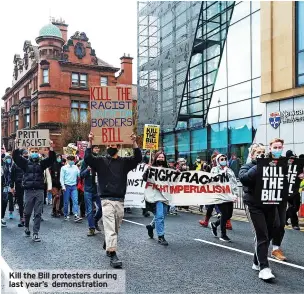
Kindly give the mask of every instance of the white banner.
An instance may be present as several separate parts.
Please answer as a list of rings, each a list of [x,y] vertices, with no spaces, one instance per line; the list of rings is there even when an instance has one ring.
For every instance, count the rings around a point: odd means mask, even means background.
[[[186,171],[181,173],[174,171],[176,170],[155,167],[151,167],[149,172],[144,194],[147,201],[153,203],[157,201],[163,201],[167,200],[171,205],[185,206],[194,205],[200,205],[219,204],[225,202],[230,202],[235,200],[236,196],[232,194],[232,190],[229,181],[228,176],[224,173],[216,176],[202,171]]]
[[[125,197],[124,206],[124,207],[128,207],[145,208],[144,193],[145,189],[145,185],[146,183],[144,182],[142,177],[145,170],[146,169],[145,164],[139,164],[136,169],[129,172],[127,182],[127,189]]]

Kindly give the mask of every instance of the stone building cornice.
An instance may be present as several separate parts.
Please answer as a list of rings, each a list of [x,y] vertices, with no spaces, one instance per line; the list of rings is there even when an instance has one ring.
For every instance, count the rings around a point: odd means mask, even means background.
[[[59,64],[63,67],[68,67],[84,69],[83,68],[90,70],[94,70],[102,72],[103,71],[113,72],[115,73],[119,71],[120,70],[119,68],[109,67],[97,65],[93,65],[85,64],[75,63],[63,61],[59,61]]]

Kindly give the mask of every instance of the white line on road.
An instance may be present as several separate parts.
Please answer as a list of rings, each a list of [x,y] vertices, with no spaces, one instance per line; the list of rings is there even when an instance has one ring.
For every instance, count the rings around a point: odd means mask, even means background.
[[[11,280],[11,281],[20,283],[20,280],[16,279],[13,279],[9,277],[10,272],[14,272],[9,266],[6,262],[2,256],[0,256],[0,266],[2,271],[6,278],[6,279]],[[16,288],[13,290],[15,290],[17,294],[29,294],[28,290],[27,290],[24,288]]]
[[[196,241],[202,242],[207,244],[223,248],[233,251],[241,253],[252,256],[255,255],[251,252],[245,251],[235,248],[223,245],[200,239],[193,239]],[[294,264],[287,262],[277,260],[272,258],[267,258],[271,261],[285,265],[299,269],[304,270],[304,266],[299,266],[301,265]],[[123,219],[124,221],[135,224],[141,226],[146,226],[143,224]]]

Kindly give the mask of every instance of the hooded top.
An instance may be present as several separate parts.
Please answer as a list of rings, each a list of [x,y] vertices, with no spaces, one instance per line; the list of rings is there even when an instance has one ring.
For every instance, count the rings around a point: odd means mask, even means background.
[[[223,169],[220,164],[219,162],[219,158],[223,156],[224,156],[227,158],[226,156],[222,154],[218,154],[216,157],[216,162],[217,166],[212,168],[211,170],[211,174],[215,175],[214,176],[219,174],[226,173],[229,179],[229,182],[231,186],[232,192],[234,195],[238,196],[239,192],[237,181],[234,172],[227,166]]]

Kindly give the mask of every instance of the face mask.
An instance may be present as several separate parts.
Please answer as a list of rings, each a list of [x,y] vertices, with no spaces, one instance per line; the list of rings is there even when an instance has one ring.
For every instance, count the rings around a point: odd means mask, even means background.
[[[158,166],[164,166],[164,163],[166,163],[162,160],[157,160],[156,163]]]
[[[220,165],[222,166],[226,166],[227,165],[227,161],[220,161]]]
[[[39,158],[39,154],[37,153],[31,153],[31,158],[34,159],[38,159]]]
[[[273,152],[272,150],[272,154],[274,158],[280,158],[282,154],[282,150],[277,150],[279,151],[274,150]]]
[[[61,163],[61,159],[59,157],[57,160],[58,163]]]
[[[9,164],[11,164],[11,159],[6,159],[6,162]]]
[[[73,166],[75,163],[72,161],[70,161],[69,164],[71,166]]]
[[[150,156],[146,156],[147,159],[150,160]]]
[[[118,150],[119,149],[110,147],[108,149],[107,147],[107,152],[112,158],[116,153],[117,155]]]

